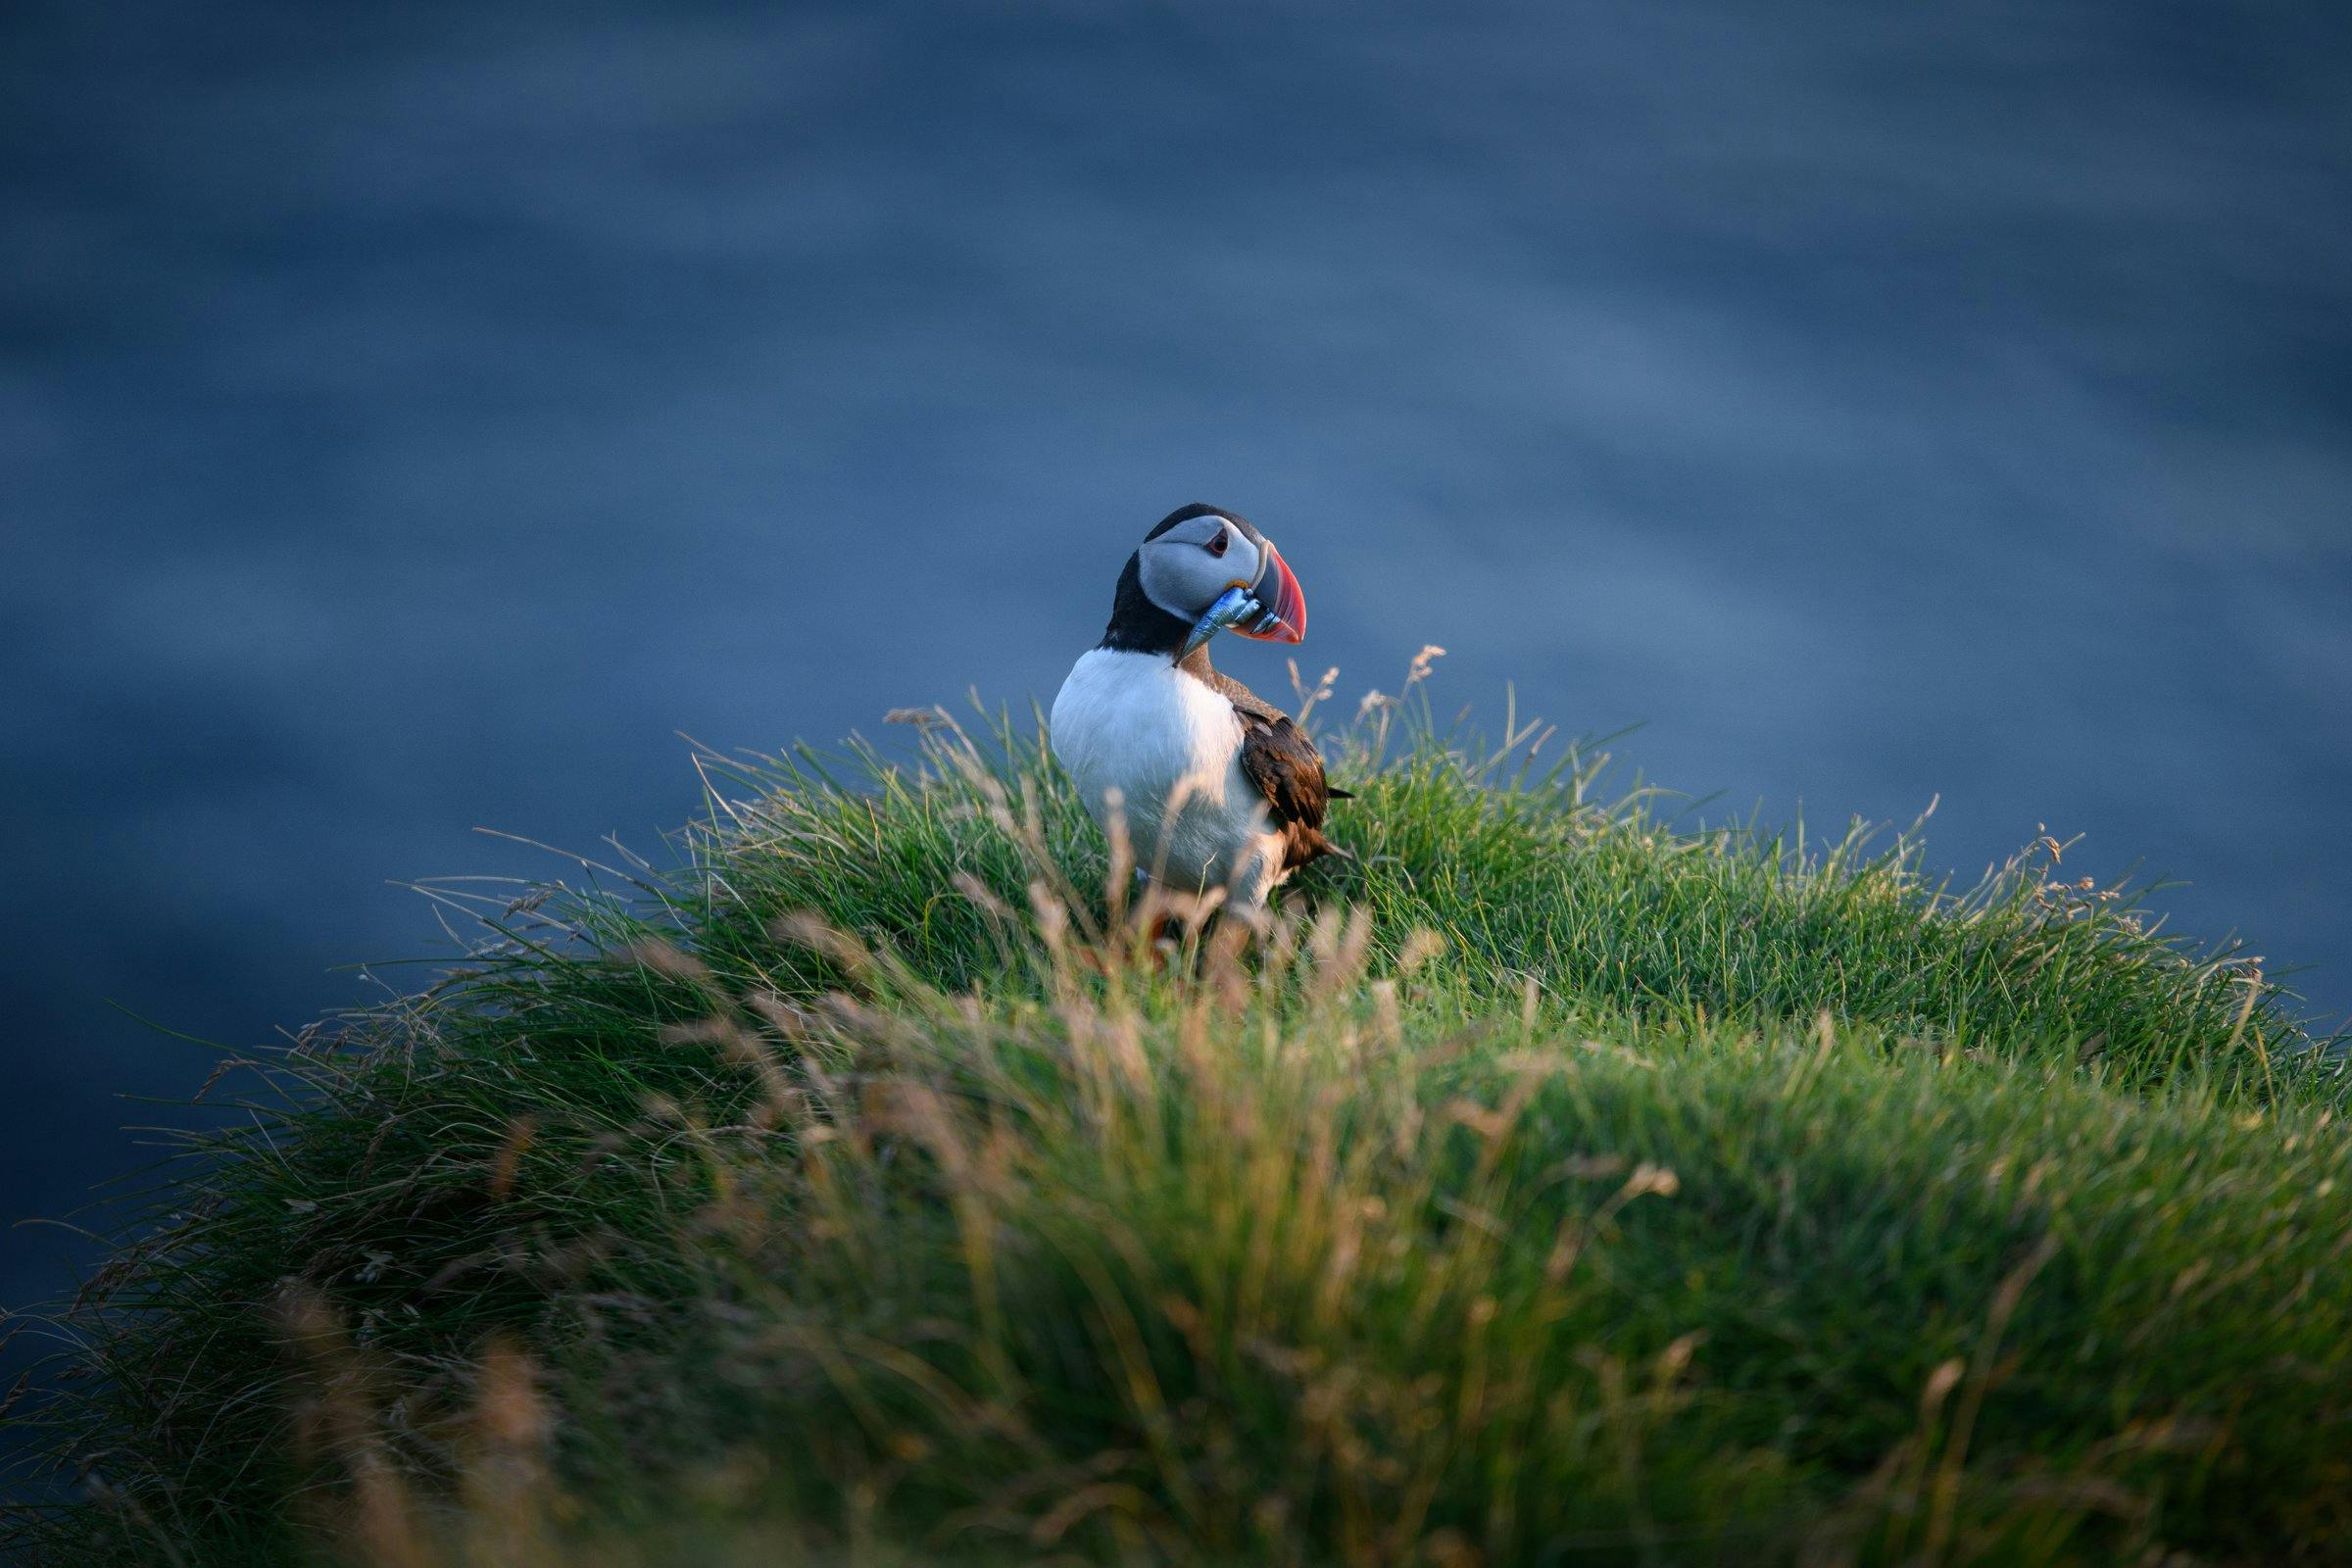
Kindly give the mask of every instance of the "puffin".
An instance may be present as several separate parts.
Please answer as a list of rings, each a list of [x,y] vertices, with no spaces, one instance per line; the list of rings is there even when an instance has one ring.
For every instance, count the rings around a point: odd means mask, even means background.
[[[1328,802],[1352,796],[1330,786],[1318,750],[1284,710],[1211,666],[1208,644],[1220,631],[1294,646],[1306,634],[1306,604],[1298,579],[1268,537],[1230,510],[1196,503],[1174,511],[1152,527],[1119,573],[1107,625],[1099,645],[1080,656],[1054,700],[1050,718],[1052,748],[1099,825],[1109,834],[1115,816],[1130,836],[1138,876],[1179,893],[1222,896],[1224,908],[1253,918],[1291,872],[1327,855],[1348,856],[1323,833]]]

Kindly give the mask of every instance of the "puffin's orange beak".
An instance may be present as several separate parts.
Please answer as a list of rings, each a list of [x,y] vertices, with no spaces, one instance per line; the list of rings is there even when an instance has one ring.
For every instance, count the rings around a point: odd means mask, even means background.
[[[1303,641],[1306,625],[1306,604],[1297,578],[1269,539],[1263,542],[1264,566],[1252,591],[1265,612],[1261,616],[1237,622],[1232,629],[1253,639],[1296,644]]]

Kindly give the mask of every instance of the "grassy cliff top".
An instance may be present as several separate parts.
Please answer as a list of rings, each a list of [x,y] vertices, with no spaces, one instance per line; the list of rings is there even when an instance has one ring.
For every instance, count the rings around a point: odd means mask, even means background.
[[[1324,743],[1350,788],[1335,830],[1357,857],[1293,887],[1268,929],[1198,928],[1172,956],[1035,735],[923,715],[923,759],[705,760],[713,807],[671,868],[631,861],[512,896],[444,889],[488,934],[461,973],[247,1066],[250,1125],[200,1139],[69,1327],[74,1373],[27,1401],[73,1501],[15,1521],[28,1561],[1413,1563],[2339,1560],[2352,1553],[2352,1169],[2343,1074],[2250,965],[2153,934],[2127,894],[2065,879],[2048,841],[1974,888],[1927,879],[1915,841],[1677,829],[1646,793],[1604,797],[1595,761],[1515,730],[1490,750],[1389,704]]]

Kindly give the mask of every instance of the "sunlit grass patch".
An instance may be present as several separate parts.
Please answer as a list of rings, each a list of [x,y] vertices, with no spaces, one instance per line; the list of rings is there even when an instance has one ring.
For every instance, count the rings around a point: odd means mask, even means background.
[[[1446,984],[1465,1004],[1513,1002],[1532,978],[1545,1006],[1594,1006],[1689,1020],[1836,1016],[1956,1047],[2092,1063],[2113,1081],[2143,1086],[2189,1071],[2248,1093],[2277,1094],[2280,1069],[2311,1047],[2283,992],[2234,950],[2203,955],[2149,927],[2136,894],[2056,874],[2064,847],[2046,838],[1971,886],[1930,876],[1917,834],[1886,835],[1858,822],[1810,849],[1801,828],[1678,827],[1657,791],[1607,792],[1610,757],[1552,738],[1533,721],[1493,742],[1396,719],[1388,708],[1326,741],[1334,775],[1358,791],[1336,827],[1358,858],[1317,865],[1292,894],[1293,905],[1341,899],[1370,912],[1376,948],[1394,956],[1419,932],[1446,942]],[[693,915],[699,943],[723,966],[739,940],[764,952],[763,923],[781,911],[811,910],[848,930],[883,933],[918,975],[949,990],[1004,983],[1010,961],[995,908],[1027,909],[1038,879],[1086,925],[1102,914],[1106,850],[1038,734],[998,715],[976,736],[940,713],[926,714],[926,768],[896,768],[862,746],[843,764],[812,755],[709,763],[724,806],[697,852],[722,897]]]
[[[331,1541],[360,1561],[1033,1560],[1208,1562],[2091,1561],[2162,1546],[2239,1556],[2341,1554],[2352,1541],[2352,1270],[2341,1076],[2251,967],[2151,936],[2123,898],[2055,880],[2047,847],[1965,893],[1924,879],[1917,847],[1675,828],[1653,797],[1609,798],[1590,755],[1538,756],[1535,728],[1483,748],[1377,707],[1327,745],[1357,800],[1338,829],[1360,860],[1292,891],[1270,928],[1200,927],[1171,955],[1034,734],[926,719],[919,767],[850,756],[706,761],[714,807],[674,870],[626,863],[577,885],[472,904],[495,936],[461,976],[271,1060],[251,1129],[205,1139],[156,1225],[71,1322],[88,1378],[35,1404],[63,1470],[96,1478],[94,1501],[25,1522],[24,1546],[62,1560],[281,1561]]]

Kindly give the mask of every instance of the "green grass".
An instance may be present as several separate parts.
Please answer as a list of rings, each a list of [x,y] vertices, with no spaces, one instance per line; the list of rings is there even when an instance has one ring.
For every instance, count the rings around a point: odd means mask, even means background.
[[[850,756],[707,763],[714,807],[672,869],[633,863],[512,900],[450,891],[494,936],[460,975],[259,1062],[248,1127],[201,1138],[70,1330],[73,1371],[25,1406],[74,1502],[18,1516],[15,1545],[30,1562],[1015,1562],[1322,1563],[2319,1561],[2352,1559],[2352,1152],[2333,1054],[2248,965],[2154,935],[2122,892],[2062,879],[2051,843],[1964,891],[1927,880],[1916,842],[1851,833],[1822,851],[1750,830],[1677,827],[1648,794],[1607,798],[1594,759],[1532,760],[1532,730],[1490,751],[1389,709],[1326,743],[1359,796],[1337,825],[1359,858],[1295,887],[1262,937],[1215,927],[1163,960],[1104,846],[1031,734],[929,726],[919,767]]]

